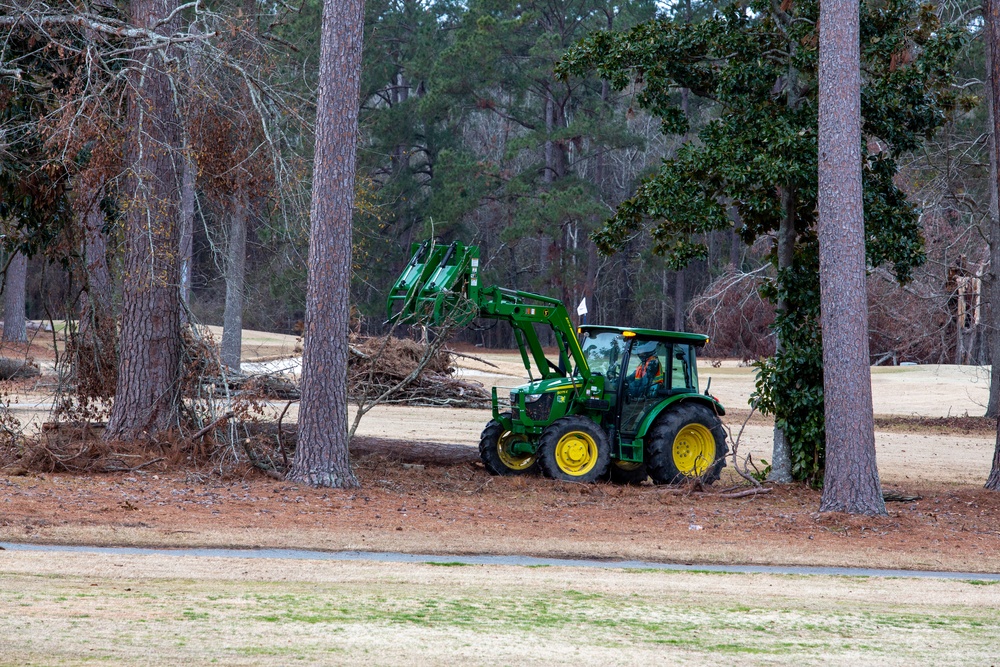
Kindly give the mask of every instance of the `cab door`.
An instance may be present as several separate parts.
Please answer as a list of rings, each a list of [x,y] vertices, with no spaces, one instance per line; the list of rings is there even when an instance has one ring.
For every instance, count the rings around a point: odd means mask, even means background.
[[[671,372],[671,344],[664,342],[656,342],[653,358],[658,366],[656,375],[652,374],[649,363],[633,352],[640,346],[653,342],[633,339],[620,387],[619,398],[620,414],[618,431],[623,442],[631,442],[635,437],[645,415],[663,400],[669,390]]]

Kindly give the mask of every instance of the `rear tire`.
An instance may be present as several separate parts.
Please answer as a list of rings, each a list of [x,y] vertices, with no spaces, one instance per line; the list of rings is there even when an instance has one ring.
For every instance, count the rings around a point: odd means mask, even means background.
[[[505,430],[502,423],[497,420],[490,420],[482,433],[479,447],[480,457],[486,469],[491,475],[504,476],[512,476],[538,473],[537,455],[526,456],[513,454],[509,450],[510,445],[524,437]],[[503,413],[505,417],[509,418],[511,413]]]
[[[646,439],[646,452],[649,476],[658,484],[674,484],[698,478],[706,485],[718,481],[722,468],[726,465],[725,456],[728,452],[725,433],[720,420],[716,414],[704,405],[686,402],[667,409],[657,420]]]
[[[610,463],[610,447],[608,439],[603,429],[590,419],[576,415],[559,418],[543,431],[539,444],[538,455],[540,467],[545,475],[562,481],[592,482],[601,478],[606,472]]]

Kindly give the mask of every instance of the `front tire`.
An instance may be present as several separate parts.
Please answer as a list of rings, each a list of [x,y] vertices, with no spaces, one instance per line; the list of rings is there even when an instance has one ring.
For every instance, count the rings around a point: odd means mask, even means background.
[[[537,455],[524,456],[510,451],[511,445],[524,438],[504,429],[503,424],[496,420],[490,420],[481,435],[481,440],[479,445],[480,457],[486,469],[491,475],[502,476],[512,476],[538,473]],[[506,413],[502,416],[509,418],[511,413]]]
[[[668,408],[666,413],[660,416],[647,437],[647,460],[649,476],[658,484],[674,484],[698,478],[706,485],[717,481],[725,464],[725,456],[728,452],[725,433],[721,421],[716,414],[703,405],[695,403],[684,403]]]
[[[591,482],[595,481],[605,474],[610,463],[610,447],[608,439],[602,428],[590,419],[580,416],[567,416],[557,420],[543,431],[539,444],[539,463],[545,475],[562,481]]]

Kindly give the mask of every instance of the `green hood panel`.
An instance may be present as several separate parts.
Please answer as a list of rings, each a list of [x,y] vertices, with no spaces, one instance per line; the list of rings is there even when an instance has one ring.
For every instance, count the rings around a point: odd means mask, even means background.
[[[510,389],[511,393],[539,394],[559,391],[564,390],[570,390],[584,386],[585,382],[582,377],[577,376],[568,378],[555,378],[539,380]]]

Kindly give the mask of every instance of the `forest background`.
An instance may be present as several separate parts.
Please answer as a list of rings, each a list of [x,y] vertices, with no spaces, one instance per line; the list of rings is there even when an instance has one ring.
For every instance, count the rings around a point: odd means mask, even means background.
[[[654,1],[544,0],[537,1],[373,0],[367,1],[352,294],[357,328],[369,334],[384,330],[383,295],[410,255],[410,244],[430,236],[480,245],[486,282],[555,296],[572,306],[586,297],[592,322],[707,332],[713,339],[706,355],[758,359],[774,353],[773,308],[758,291],[773,274],[774,236],[759,237],[750,247],[740,239],[741,222],[734,212],[731,229],[698,235],[708,252],[683,267],[655,254],[649,232],[637,231],[617,254],[602,257],[590,237],[659,165],[721,113],[716,103],[679,88],[670,101],[684,110],[690,128],[686,134],[664,134],[660,122],[636,102],[642,86],[634,82],[618,92],[596,76],[557,77],[556,67],[567,51],[594,30],[625,30],[662,13],[696,22],[719,9],[714,3],[687,2],[676,6]],[[231,101],[229,113],[190,113],[194,171],[189,313],[199,322],[220,324],[238,310],[245,328],[294,333],[304,318],[309,179],[322,2],[306,0],[299,4],[204,3],[230,19],[234,35],[259,34],[268,48],[238,47],[274,99],[269,123],[280,130],[280,141],[260,138],[235,85],[205,65],[202,80],[217,76],[207,97]],[[955,87],[966,99],[931,140],[903,156],[896,182],[918,208],[928,259],[902,288],[885,269],[876,269],[868,282],[872,363],[990,363],[981,291],[989,260],[989,133],[983,79],[985,69],[979,4],[939,3],[932,8],[943,24],[969,33],[955,73]],[[63,252],[36,253],[27,272],[27,317],[61,319],[76,310],[79,297]],[[514,345],[506,327],[490,326],[457,333],[468,342],[493,348]],[[247,154],[236,174],[227,168],[239,142],[268,144],[280,168]],[[121,214],[104,201],[112,273]],[[233,283],[234,254],[245,256],[245,285]],[[256,183],[235,200],[232,185],[248,180]]]

